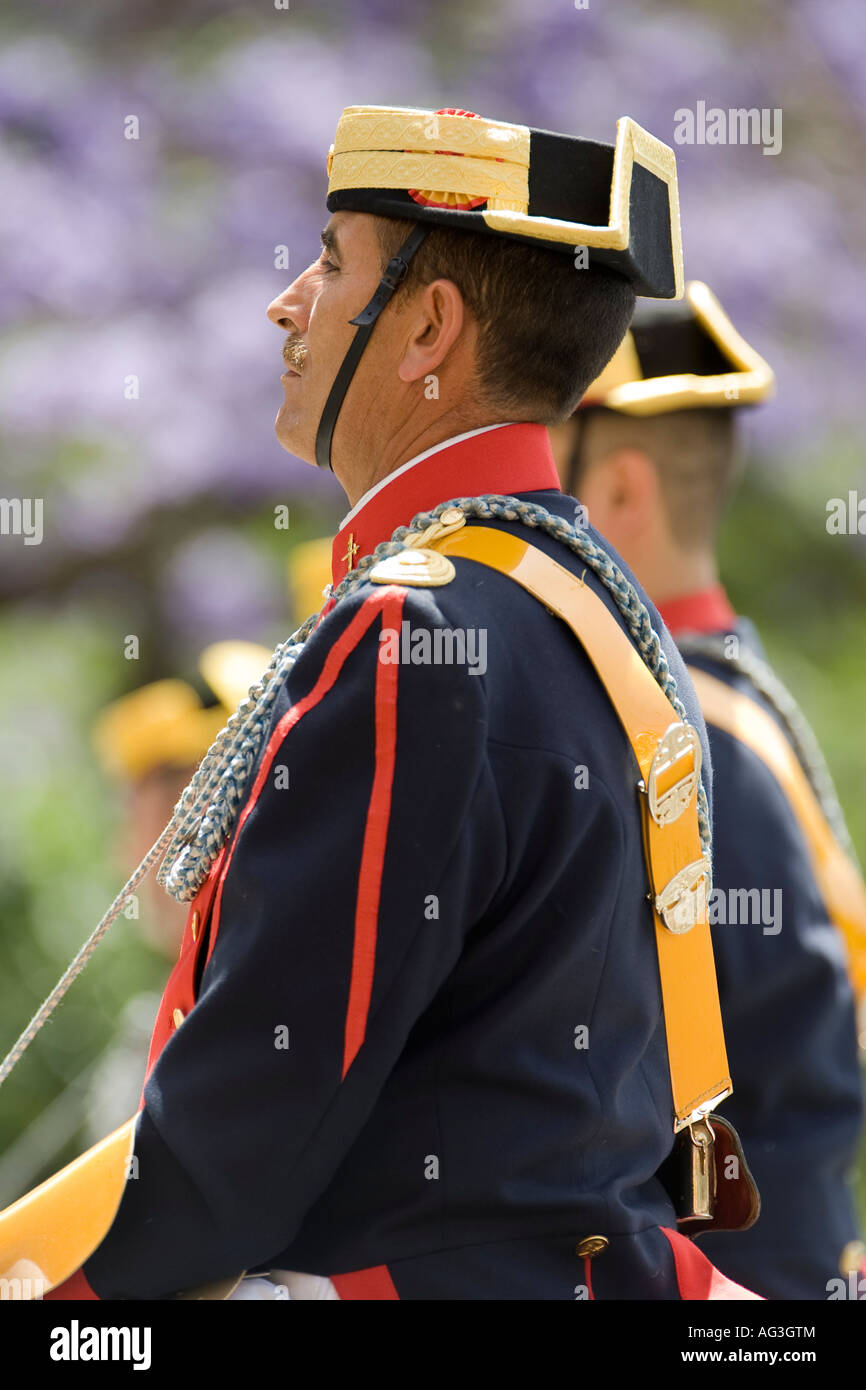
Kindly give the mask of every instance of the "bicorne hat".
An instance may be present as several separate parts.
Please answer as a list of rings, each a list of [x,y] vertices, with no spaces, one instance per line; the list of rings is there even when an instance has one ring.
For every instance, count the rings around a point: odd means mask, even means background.
[[[431,111],[402,108],[357,106],[343,110],[328,158],[328,211],[364,212],[415,224],[387,266],[374,296],[350,323],[358,329],[333,382],[316,431],[316,463],[330,467],[332,438],[340,408],[377,319],[405,277],[410,262],[432,226],[443,226],[510,240],[574,257],[577,272],[587,265],[604,266],[626,277],[638,295],[675,300],[683,293],[682,252],[675,156],[672,150],[625,116],[618,121],[615,146],[493,120],[454,108]]]
[[[628,117],[618,120],[615,146],[481,117],[454,108],[438,111],[358,106],[343,111],[328,158],[328,209],[357,211],[500,236],[571,255],[580,247],[587,248],[589,262],[606,265],[629,279],[638,295],[665,298],[682,296],[682,255],[675,157],[673,151]]]
[[[595,406],[642,417],[702,407],[730,408],[759,403],[773,394],[775,378],[771,367],[739,333],[711,290],[702,281],[689,281],[681,303],[638,305],[630,329],[616,353],[581,400],[580,409]]]

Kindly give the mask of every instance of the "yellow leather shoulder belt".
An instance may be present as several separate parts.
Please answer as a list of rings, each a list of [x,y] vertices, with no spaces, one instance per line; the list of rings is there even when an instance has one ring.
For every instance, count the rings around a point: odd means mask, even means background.
[[[606,689],[631,746],[640,771],[640,802],[657,949],[675,1116],[674,1130],[681,1130],[731,1092],[707,909],[711,867],[703,854],[696,811],[701,755],[699,737],[691,726],[676,720],[670,703],[624,631],[597,594],[541,550],[507,533],[491,528],[467,527],[424,543],[443,554],[484,564],[512,578],[564,621],[580,641]]]
[[[689,669],[706,721],[726,731],[750,749],[771,771],[784,792],[804,837],[813,872],[829,915],[844,937],[848,950],[850,974],[855,991],[861,996],[866,992],[866,886],[855,864],[839,843],[791,745],[775,720],[756,700],[700,669]]]

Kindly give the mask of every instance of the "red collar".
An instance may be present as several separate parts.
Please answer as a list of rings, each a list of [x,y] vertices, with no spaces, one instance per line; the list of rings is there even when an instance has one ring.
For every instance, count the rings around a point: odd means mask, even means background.
[[[729,601],[724,588],[720,583],[701,591],[680,597],[657,605],[664,622],[674,637],[680,632],[712,633],[722,631],[731,631],[736,624],[737,616]]]
[[[517,423],[495,427],[438,447],[402,473],[398,471],[341,525],[332,545],[332,578],[335,586],[347,575],[350,542],[354,562],[370,553],[400,525],[408,525],[417,512],[429,510],[450,498],[488,493],[511,494],[542,490],[561,490],[547,430],[540,424]]]

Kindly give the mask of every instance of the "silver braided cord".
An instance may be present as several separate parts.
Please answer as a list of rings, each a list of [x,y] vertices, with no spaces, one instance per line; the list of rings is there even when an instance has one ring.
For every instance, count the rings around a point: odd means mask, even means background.
[[[10,1051],[0,1064],[0,1086],[4,1082],[32,1041],[58,1005],[73,982],[81,973],[108,930],[124,909],[135,889],[152,869],[166,846],[172,826],[170,822],[127,881],[94,930],[84,943],[58,982],[40,1006]]]
[[[317,621],[318,614],[310,616],[285,643],[277,645],[269,666],[219,734],[175,806],[168,829],[173,831],[156,879],[177,901],[191,901],[196,895],[233,826],[239,810],[242,793],[267,731],[271,707]]]
[[[685,634],[676,640],[684,656],[705,656],[746,677],[777,714],[782,722],[814,793],[837,840],[856,864],[857,858],[830,772],[813,731],[792,695],[767,662],[747,649],[736,656],[729,656],[725,649],[726,636],[722,634]]]
[[[0,1065],[1,1085],[82,970],[134,891],[162,854],[156,881],[179,902],[194,899],[235,827],[247,783],[261,752],[269,728],[272,705],[320,617],[314,613],[284,643],[277,645],[268,667],[218,735],[176,803],[170,821]],[[448,509],[459,508],[467,518],[517,522],[546,532],[578,555],[611,593],[645,662],[681,721],[687,716],[649,614],[633,585],[583,528],[576,527],[537,504],[502,495],[454,498],[414,517],[409,527],[397,527],[391,538],[358,561],[331,594],[337,604],[365,581],[368,571],[382,559],[401,553],[408,538],[420,536]],[[698,818],[702,848],[709,857],[711,836],[706,793],[702,781],[698,789]]]

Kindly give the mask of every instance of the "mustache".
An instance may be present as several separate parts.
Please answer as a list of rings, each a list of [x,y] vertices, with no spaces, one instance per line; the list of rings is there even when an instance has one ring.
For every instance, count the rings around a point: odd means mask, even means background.
[[[282,349],[283,360],[287,367],[300,374],[304,369],[309,353],[309,349],[298,334],[290,334],[286,339]]]

